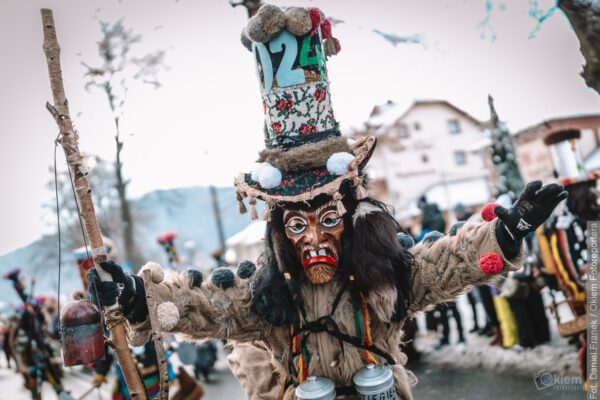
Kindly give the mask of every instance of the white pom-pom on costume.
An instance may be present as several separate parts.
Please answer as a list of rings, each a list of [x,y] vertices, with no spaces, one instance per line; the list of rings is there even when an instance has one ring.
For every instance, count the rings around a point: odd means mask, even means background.
[[[280,185],[282,178],[282,174],[279,170],[268,163],[263,163],[263,166],[259,169],[258,174],[258,182],[262,188],[267,189],[271,189],[276,187]]]
[[[179,313],[177,308],[174,303],[170,302],[165,302],[158,305],[157,310],[158,320],[162,330],[167,332],[172,330],[177,324],[179,320]]]
[[[258,182],[260,170],[268,163],[256,163],[252,171],[251,175],[251,179],[256,182]]]
[[[154,283],[159,283],[163,281],[164,279],[164,272],[162,268],[158,263],[152,262],[147,262],[142,268],[139,273],[138,276],[143,276],[143,271],[146,270],[150,270],[153,284]]]
[[[348,173],[348,166],[351,161],[354,160],[355,156],[347,152],[339,152],[331,155],[328,160],[326,166],[330,174],[337,175],[342,175]]]

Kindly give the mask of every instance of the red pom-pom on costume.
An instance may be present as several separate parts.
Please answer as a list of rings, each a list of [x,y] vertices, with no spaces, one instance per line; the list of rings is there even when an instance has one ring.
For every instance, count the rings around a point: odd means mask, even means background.
[[[313,36],[316,32],[318,28],[321,24],[321,16],[319,10],[316,8],[311,8],[309,13],[311,20],[312,24],[312,28],[309,35]]]
[[[160,235],[159,235],[157,239],[159,244],[164,244],[173,242],[173,240],[177,237],[177,233],[175,232],[167,232]]]
[[[489,222],[493,220],[496,216],[494,212],[494,208],[500,204],[495,203],[491,203],[484,206],[484,207],[481,212],[481,216],[483,220]]]
[[[330,21],[327,18],[321,25],[321,34],[323,39],[325,39],[331,37],[332,34],[331,25]]]
[[[503,263],[502,259],[498,254],[494,253],[486,253],[480,257],[479,264],[481,271],[488,275],[495,275],[502,271]]]
[[[334,37],[332,37],[332,39],[334,43],[336,50],[337,54],[338,53],[341,51],[341,47],[340,43],[338,39]]]

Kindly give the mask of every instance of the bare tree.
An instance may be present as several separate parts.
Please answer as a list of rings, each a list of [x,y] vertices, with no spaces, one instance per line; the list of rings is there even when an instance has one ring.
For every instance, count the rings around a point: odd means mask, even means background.
[[[88,177],[90,185],[93,189],[92,194],[96,212],[102,233],[114,240],[122,237],[122,225],[118,216],[119,198],[116,188],[116,180],[114,172],[114,166],[97,156],[85,156],[85,162],[90,170]],[[62,238],[65,246],[69,250],[84,245],[76,200],[73,192],[71,179],[68,171],[57,172],[55,184],[54,169],[50,168],[51,178],[46,187],[53,194],[52,199],[42,206],[48,210],[47,216],[52,216],[46,222],[53,227],[57,226],[56,215],[56,201],[54,194],[57,188]]]
[[[128,90],[134,81],[139,81],[159,88],[160,84],[157,78],[158,73],[165,68],[164,61],[165,51],[161,50],[138,57],[132,56],[132,47],[141,42],[141,35],[134,34],[132,30],[124,27],[123,20],[112,23],[100,21],[102,38],[98,43],[98,50],[102,63],[95,67],[82,62],[87,71],[84,75],[88,78],[86,89],[94,87],[101,89],[106,95],[114,119],[115,129],[116,159],[114,171],[116,179],[115,184],[118,193],[123,231],[124,250],[127,260],[131,262],[135,269],[140,267],[143,261],[137,250],[134,239],[134,222],[131,214],[130,205],[127,199],[127,187],[130,181],[124,179],[122,171],[123,164],[121,154],[124,144],[121,138],[120,121],[123,116]]]
[[[558,0],[558,7],[564,12],[571,24],[580,42],[580,50],[586,61],[582,75],[589,87],[600,93],[600,3],[596,0]]]

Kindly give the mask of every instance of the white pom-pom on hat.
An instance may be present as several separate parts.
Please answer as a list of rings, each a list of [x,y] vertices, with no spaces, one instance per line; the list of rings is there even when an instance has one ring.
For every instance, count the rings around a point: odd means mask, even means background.
[[[261,167],[257,170],[257,180],[261,187],[265,189],[271,189],[279,186],[282,180],[282,174],[279,170],[268,163],[263,163]]]
[[[253,169],[251,174],[251,178],[253,181],[258,182],[258,178],[260,171],[265,165],[267,163],[256,163]]]
[[[157,314],[159,323],[162,330],[167,332],[172,330],[176,326],[179,321],[179,313],[177,308],[175,304],[171,302],[165,302],[158,305],[157,310]]]
[[[355,156],[350,153],[346,152],[339,152],[331,155],[328,160],[326,166],[329,173],[335,175],[345,175],[348,171],[348,167],[350,162],[354,160]]]

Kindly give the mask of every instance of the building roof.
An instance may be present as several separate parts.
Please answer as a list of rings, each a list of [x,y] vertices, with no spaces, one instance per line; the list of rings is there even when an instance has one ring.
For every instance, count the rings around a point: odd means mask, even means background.
[[[374,127],[380,127],[379,131],[384,127],[391,125],[402,119],[415,107],[427,105],[443,105],[453,110],[461,115],[477,124],[481,124],[483,123],[468,113],[445,100],[435,99],[430,99],[428,100],[422,99],[420,100],[414,100],[412,104],[408,107],[403,104],[397,104],[391,101],[388,102],[381,105],[376,105],[373,109],[370,118],[366,121],[366,125]]]
[[[557,117],[541,121],[541,122],[523,129],[516,131],[512,136],[519,137],[525,137],[533,134],[533,135],[548,131],[557,128],[561,128],[570,123],[577,124],[591,121],[595,119],[600,119],[600,113],[594,113],[592,114],[579,114]]]
[[[245,228],[239,232],[227,239],[225,243],[227,247],[231,247],[235,246],[240,245],[244,246],[253,244],[258,243],[264,238],[266,229],[266,221],[259,220],[251,223]]]

